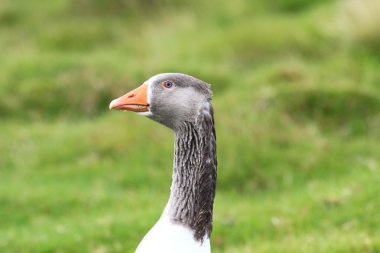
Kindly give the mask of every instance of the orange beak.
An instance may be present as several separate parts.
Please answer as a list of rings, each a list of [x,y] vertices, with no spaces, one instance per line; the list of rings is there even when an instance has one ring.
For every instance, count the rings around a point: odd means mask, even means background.
[[[120,97],[112,101],[109,106],[110,109],[127,110],[137,112],[144,112],[149,111],[149,105],[147,101],[147,91],[148,85],[144,84],[139,87]]]

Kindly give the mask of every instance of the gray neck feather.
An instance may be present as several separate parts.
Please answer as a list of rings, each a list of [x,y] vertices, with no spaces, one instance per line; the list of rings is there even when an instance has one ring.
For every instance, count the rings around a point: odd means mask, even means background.
[[[194,122],[191,121],[185,122],[175,130],[175,148],[172,184],[169,205],[169,215],[173,222],[182,224],[191,228],[194,232],[194,236],[196,240],[203,241],[206,234],[209,238],[212,228],[213,204],[215,193],[217,169],[216,146],[216,139],[213,115],[213,110],[210,103],[205,103]]]

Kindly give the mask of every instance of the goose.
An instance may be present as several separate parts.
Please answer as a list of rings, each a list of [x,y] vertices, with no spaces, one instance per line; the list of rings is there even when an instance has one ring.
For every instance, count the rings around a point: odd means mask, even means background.
[[[209,84],[189,75],[178,73],[162,73],[152,77],[137,88],[111,102],[109,109],[128,110],[147,117],[166,126],[174,131],[174,154],[172,178],[169,198],[160,218],[142,240],[134,252],[138,253],[211,253],[210,236],[212,229],[213,205],[215,194],[217,170],[216,147],[216,137],[214,125],[213,108],[211,103],[212,95]]]

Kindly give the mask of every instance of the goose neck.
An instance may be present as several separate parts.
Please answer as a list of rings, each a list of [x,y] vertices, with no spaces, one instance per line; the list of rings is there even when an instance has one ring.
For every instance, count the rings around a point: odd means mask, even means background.
[[[206,236],[209,237],[212,229],[212,225],[213,203],[215,195],[216,177],[217,162],[216,155],[216,140],[212,110],[209,113],[201,113],[195,122],[184,122],[175,132],[175,148],[173,166],[173,173],[171,191],[168,209],[168,214],[173,222],[185,225],[193,230],[195,239],[202,241]]]

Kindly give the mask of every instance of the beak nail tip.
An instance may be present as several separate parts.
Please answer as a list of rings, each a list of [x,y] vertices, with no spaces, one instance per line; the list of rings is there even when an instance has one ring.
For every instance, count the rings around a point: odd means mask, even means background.
[[[109,109],[112,110],[114,108],[115,100],[111,101],[111,103],[109,105]]]

